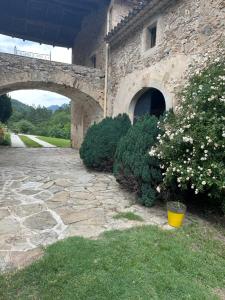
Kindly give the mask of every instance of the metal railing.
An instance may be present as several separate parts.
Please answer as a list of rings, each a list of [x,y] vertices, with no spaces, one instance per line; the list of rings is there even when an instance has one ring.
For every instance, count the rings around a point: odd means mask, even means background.
[[[22,50],[17,49],[16,45],[14,48],[14,54],[17,55],[24,56],[26,57],[40,59],[47,60],[51,61],[51,51],[50,54],[43,54],[30,52],[24,51],[20,51]]]

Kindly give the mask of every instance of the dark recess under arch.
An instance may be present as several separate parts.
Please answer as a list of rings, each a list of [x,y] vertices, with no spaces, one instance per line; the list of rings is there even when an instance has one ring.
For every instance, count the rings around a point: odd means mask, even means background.
[[[150,88],[140,96],[137,101],[135,106],[134,113],[134,121],[139,117],[140,117],[147,114],[154,115],[159,118],[165,111],[166,110],[166,106],[165,99],[162,93],[157,89],[153,88]]]

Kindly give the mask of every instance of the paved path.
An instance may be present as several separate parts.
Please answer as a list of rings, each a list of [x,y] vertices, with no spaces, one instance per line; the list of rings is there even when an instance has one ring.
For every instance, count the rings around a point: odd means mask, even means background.
[[[143,224],[154,224],[163,228],[167,228],[166,210],[159,207],[148,209],[134,203],[133,196],[120,188],[113,176],[109,174],[89,172],[84,168],[78,154],[75,150],[58,148],[50,149],[43,148],[39,149],[17,149],[0,149],[0,270],[8,270],[26,265],[42,255],[42,247],[70,236],[82,236],[88,238],[97,238],[103,231],[115,229],[124,229]],[[144,222],[117,220],[113,218],[118,212],[128,212],[133,212],[143,217]]]
[[[56,146],[41,140],[35,136],[33,135],[24,135],[30,138],[32,140],[36,142],[46,148],[56,148]]]
[[[22,140],[19,138],[19,136],[13,133],[11,133],[11,147],[18,148],[24,148],[26,147]]]

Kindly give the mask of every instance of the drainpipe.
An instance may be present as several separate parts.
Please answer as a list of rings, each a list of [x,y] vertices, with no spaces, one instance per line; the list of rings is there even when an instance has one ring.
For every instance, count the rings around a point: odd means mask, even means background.
[[[105,81],[104,98],[104,119],[107,115],[107,100],[108,84],[108,73],[109,57],[109,45],[110,44],[106,43],[106,47],[105,60]],[[107,27],[106,29],[107,35],[110,29],[110,6],[107,13]]]

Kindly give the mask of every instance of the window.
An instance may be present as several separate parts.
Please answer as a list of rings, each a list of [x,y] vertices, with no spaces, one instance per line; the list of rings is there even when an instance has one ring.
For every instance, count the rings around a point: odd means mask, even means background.
[[[92,55],[90,59],[91,61],[91,66],[94,68],[96,68],[96,61],[97,63],[96,55]]]
[[[147,28],[146,37],[146,50],[151,48],[155,47],[156,43],[157,29],[157,25],[155,24]]]

